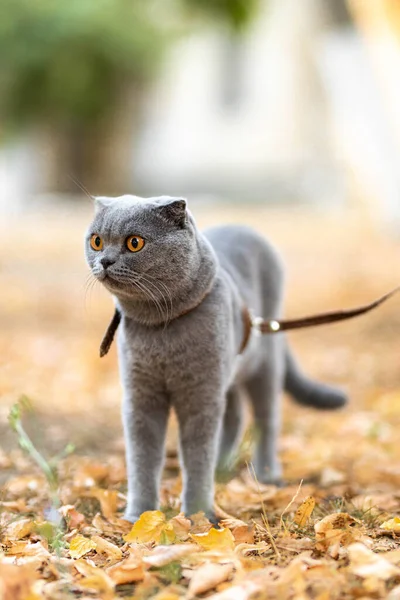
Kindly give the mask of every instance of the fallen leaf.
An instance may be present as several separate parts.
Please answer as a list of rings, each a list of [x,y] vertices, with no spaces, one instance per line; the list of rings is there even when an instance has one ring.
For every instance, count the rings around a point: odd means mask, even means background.
[[[11,478],[6,484],[6,488],[9,493],[13,495],[20,496],[24,495],[30,492],[36,492],[42,490],[46,488],[45,480],[44,477],[39,476],[27,475]]]
[[[97,552],[106,554],[109,559],[118,561],[122,559],[122,552],[120,548],[114,544],[107,540],[97,535],[92,535],[91,540],[95,543]]]
[[[188,599],[192,598],[197,595],[215,589],[216,586],[225,581],[232,575],[234,568],[233,564],[221,564],[208,562],[198,568],[194,573],[190,581],[188,589]]]
[[[307,524],[315,507],[315,500],[313,496],[309,496],[303,501],[297,510],[294,517],[294,521],[299,527],[303,528]]]
[[[220,592],[207,597],[207,600],[249,600],[255,597],[260,594],[265,594],[265,586],[261,583],[255,581],[249,580],[245,580],[239,584],[231,586],[224,590]]]
[[[117,585],[142,581],[145,575],[145,565],[140,554],[136,552],[132,552],[129,557],[118,563],[106,569],[107,574],[114,582]]]
[[[169,564],[170,562],[179,560],[183,557],[193,553],[199,552],[201,548],[196,544],[173,544],[175,545],[162,546],[158,546],[152,550],[151,554],[148,555],[143,558],[143,562],[153,567],[160,567]]]
[[[21,566],[1,564],[0,579],[0,596],[1,600],[40,600],[40,597],[34,593],[33,586],[38,577],[33,567],[26,565]]]
[[[102,464],[93,462],[92,461],[88,464],[85,464],[79,467],[75,472],[73,481],[73,485],[78,488],[85,487],[90,488],[101,482],[108,477],[109,472],[108,467]]]
[[[207,550],[230,550],[234,548],[234,537],[231,531],[226,528],[218,530],[212,527],[207,533],[193,534],[192,533],[190,537],[197,543],[203,547]]]
[[[79,581],[79,586],[87,590],[92,590],[98,593],[112,594],[115,587],[115,583],[111,578],[104,570],[90,564],[84,559],[79,559],[74,562],[74,567],[84,578]]]
[[[17,541],[11,545],[7,552],[10,555],[20,555],[47,558],[51,555],[41,542],[32,543],[27,541]]]
[[[374,553],[374,552],[361,543],[356,543],[349,546],[348,550],[348,554],[350,562],[349,568],[351,572],[360,577],[365,578],[374,577],[378,579],[386,580],[392,577],[400,575],[400,569],[385,559],[384,555]]]
[[[78,559],[88,553],[92,550],[96,549],[96,543],[90,539],[79,534],[74,537],[70,540],[69,555],[73,558]]]
[[[395,517],[387,521],[383,522],[380,526],[380,528],[389,531],[400,532],[400,517]]]
[[[151,598],[153,599],[151,600],[181,600],[182,597],[178,594],[170,591],[168,590],[163,590]]]
[[[123,539],[127,542],[145,543],[152,542],[158,543],[160,540],[163,533],[167,529],[166,516],[160,511],[145,511],[134,524],[131,530]],[[171,526],[169,531],[173,531]]]
[[[99,501],[102,514],[108,520],[112,519],[115,515],[117,508],[118,493],[114,490],[107,490],[99,488],[95,488],[85,491],[83,495],[86,497],[91,497],[95,498]]]
[[[73,505],[64,505],[59,508],[59,512],[64,518],[67,524],[69,530],[76,529],[80,527],[85,521],[85,518],[83,514],[77,511]]]
[[[361,522],[346,513],[334,513],[325,517],[314,525],[317,543],[315,547],[319,550],[329,550],[330,555],[336,559],[339,554],[340,546],[348,546],[353,543],[359,541],[362,536],[360,528]]]
[[[94,517],[92,521],[92,526],[101,532],[111,536],[117,534],[123,535],[128,533],[132,528],[132,524],[127,521],[122,519],[114,518],[107,520],[98,512]]]
[[[200,511],[200,512],[194,514],[190,516],[190,519],[192,524],[190,529],[192,534],[205,533],[211,529],[212,525],[208,518],[206,517],[204,512]]]
[[[233,518],[225,518],[220,521],[220,525],[224,528],[230,529],[233,535],[236,544],[246,543],[249,544],[254,544],[254,525],[250,523],[250,525],[239,519]]]
[[[9,523],[5,529],[4,534],[5,539],[16,540],[20,540],[26,537],[31,534],[34,528],[34,522],[30,519],[22,519]]]
[[[182,514],[184,513],[180,513],[171,519],[169,522],[176,536],[177,540],[182,541],[186,541],[189,537],[189,532],[191,528],[191,521]]]

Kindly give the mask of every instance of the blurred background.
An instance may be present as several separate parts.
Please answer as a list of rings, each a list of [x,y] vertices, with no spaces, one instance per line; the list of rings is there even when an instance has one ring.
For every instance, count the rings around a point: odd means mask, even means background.
[[[278,245],[287,265],[286,317],[369,302],[400,282],[400,3],[396,0],[90,0],[0,0],[0,354],[0,465],[12,468],[13,439],[6,422],[10,405],[24,392],[36,406],[36,439],[51,452],[72,441],[80,452],[123,456],[119,412],[120,393],[115,351],[100,361],[97,348],[112,312],[112,300],[101,288],[87,289],[82,237],[93,213],[88,194],[186,195],[200,227],[235,221],[254,226]],[[400,424],[399,299],[394,299],[379,311],[354,322],[290,335],[304,366],[311,374],[347,387],[353,401],[347,411],[330,417],[292,408],[284,414],[283,459],[308,445],[310,474],[320,473],[322,463],[344,473],[348,466],[343,438],[351,432],[352,446],[357,436],[368,442],[371,459],[378,452],[397,459],[396,429]],[[329,451],[321,446],[327,435],[334,438]]]

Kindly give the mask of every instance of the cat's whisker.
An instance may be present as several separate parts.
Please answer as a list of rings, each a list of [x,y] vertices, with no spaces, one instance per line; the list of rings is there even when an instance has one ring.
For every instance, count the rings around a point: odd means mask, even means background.
[[[95,287],[97,283],[99,283],[97,279],[95,278],[91,272],[90,272],[86,279],[84,286],[84,303],[85,311],[89,312],[88,311],[89,306],[91,301],[91,294]]]
[[[165,318],[164,310],[160,302],[152,291],[140,282],[133,274],[126,269],[119,269],[119,274],[122,275],[122,278],[116,274],[112,274],[115,280],[123,284],[131,283],[139,288],[144,294],[146,298],[151,300],[155,306],[162,322]]]
[[[169,322],[170,319],[168,302],[162,292],[157,285],[153,282],[149,281],[145,275],[141,274],[137,276],[128,269],[120,266],[119,273],[124,276],[126,274],[128,282],[132,283],[144,291],[145,292],[146,290],[157,307],[160,307],[160,315],[163,321]],[[140,285],[141,280],[144,280],[144,284],[151,285],[160,296],[165,305],[165,314],[159,299],[156,296],[148,287]]]
[[[169,315],[166,322],[166,325],[171,321],[173,313],[173,300],[171,292],[166,284],[163,282],[150,275],[149,273],[142,274],[146,279],[151,278],[153,281],[153,285],[157,285],[155,284],[161,285],[162,289],[164,289],[167,295],[167,297],[170,306],[168,307]],[[159,290],[160,292],[161,294],[161,290]]]

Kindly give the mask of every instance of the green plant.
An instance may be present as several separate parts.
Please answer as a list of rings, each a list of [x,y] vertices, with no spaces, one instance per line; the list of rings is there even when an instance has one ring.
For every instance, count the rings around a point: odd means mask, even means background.
[[[60,502],[58,493],[59,483],[57,465],[60,459],[73,451],[74,447],[70,444],[64,449],[64,451],[52,459],[48,460],[38,451],[23,425],[22,420],[22,414],[27,411],[32,411],[32,406],[30,401],[26,396],[22,396],[17,403],[12,406],[9,415],[9,423],[11,427],[17,435],[19,444],[22,449],[37,465],[43,473],[49,486],[49,493],[51,505],[48,511],[48,521],[37,525],[38,532],[47,539],[49,545],[56,554],[60,555],[61,551],[65,546],[63,539],[64,532],[61,525],[61,518],[58,512],[60,506]]]
[[[0,4],[0,110],[6,122],[14,128],[42,120],[47,122],[92,121],[104,116],[113,106],[115,95],[120,93],[120,88],[126,80],[141,81],[148,77],[158,62],[166,41],[163,25],[154,21],[154,1],[144,2],[140,0],[55,0],[3,0]]]

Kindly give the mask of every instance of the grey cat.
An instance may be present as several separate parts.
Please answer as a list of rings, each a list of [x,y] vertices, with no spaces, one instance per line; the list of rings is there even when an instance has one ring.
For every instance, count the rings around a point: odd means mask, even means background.
[[[300,404],[323,409],[336,409],[346,404],[346,396],[340,391],[308,379],[299,369],[289,349],[284,334],[258,337],[254,331],[242,353],[245,326],[242,315],[243,306],[262,317],[280,318],[283,290],[283,269],[275,250],[253,230],[240,226],[222,226],[200,233],[184,199],[167,197],[143,199],[135,196],[123,196],[118,198],[96,198],[96,215],[86,235],[86,257],[93,274],[111,293],[122,316],[118,339],[119,364],[124,393],[122,407],[128,477],[128,499],[125,518],[134,523],[143,511],[157,509],[168,414],[173,406],[179,423],[180,449],[183,478],[182,509],[187,516],[202,510],[213,520],[214,472],[229,466],[240,438],[242,423],[242,392],[246,392],[251,402],[258,434],[253,459],[255,474],[260,482],[279,482],[282,474],[277,451],[277,440],[280,429],[280,396],[283,388]]]

